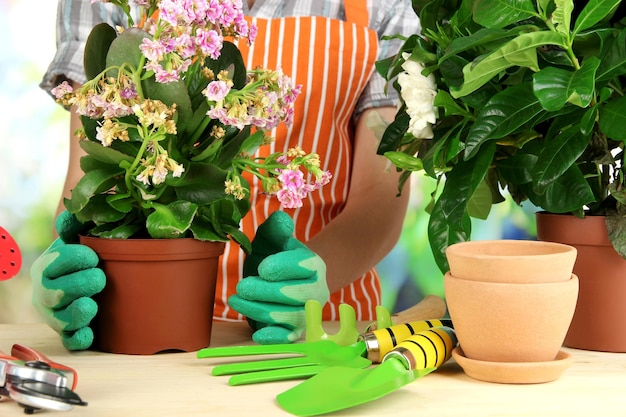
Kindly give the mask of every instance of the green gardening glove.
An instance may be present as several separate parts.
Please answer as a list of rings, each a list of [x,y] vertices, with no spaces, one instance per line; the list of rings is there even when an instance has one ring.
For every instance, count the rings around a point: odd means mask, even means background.
[[[246,317],[255,331],[252,338],[256,343],[265,344],[290,343],[299,339],[305,327],[305,319],[304,306],[307,300],[315,300],[323,305],[329,300],[329,292],[326,282],[326,266],[323,260],[293,236],[294,225],[290,216],[280,210],[272,214],[258,229],[252,244],[252,249],[244,263],[244,278],[237,286],[237,293],[229,298],[228,302],[231,307]]]
[[[86,246],[75,243],[84,226],[69,212],[65,211],[57,217],[56,226],[59,237],[51,245],[33,264],[30,271],[33,288],[32,303],[50,327],[60,334],[64,345],[69,350],[81,350],[89,348],[93,342],[93,330],[88,326],[97,313],[97,304],[91,297],[104,289],[106,279],[103,271],[97,267],[99,260],[94,251]]]

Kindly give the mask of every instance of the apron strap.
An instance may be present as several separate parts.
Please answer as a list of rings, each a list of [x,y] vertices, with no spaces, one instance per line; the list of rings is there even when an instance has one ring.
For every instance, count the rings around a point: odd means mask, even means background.
[[[369,27],[369,13],[367,7],[367,0],[344,0],[344,6],[346,18],[346,21],[352,23],[365,27]]]

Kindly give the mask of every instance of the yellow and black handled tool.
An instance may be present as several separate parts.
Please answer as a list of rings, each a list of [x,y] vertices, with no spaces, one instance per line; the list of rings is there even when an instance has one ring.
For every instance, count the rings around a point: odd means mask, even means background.
[[[435,370],[450,358],[452,349],[456,346],[457,341],[454,329],[447,327],[436,327],[419,332],[400,343],[390,352],[385,355],[381,364],[372,369],[358,369],[339,366],[329,367],[307,380],[277,396],[278,403],[285,410],[298,416],[313,416],[333,412],[365,403],[382,397]]]

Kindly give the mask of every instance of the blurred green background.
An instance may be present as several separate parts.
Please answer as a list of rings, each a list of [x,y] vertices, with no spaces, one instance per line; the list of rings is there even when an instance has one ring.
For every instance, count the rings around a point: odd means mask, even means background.
[[[9,35],[8,41],[3,42],[0,57],[0,201],[0,224],[17,240],[24,258],[20,274],[11,280],[0,282],[0,323],[40,321],[30,302],[30,280],[28,272],[33,261],[51,242],[53,218],[66,171],[69,128],[69,115],[38,87],[41,78],[54,54],[56,1],[0,0],[0,24]],[[424,214],[424,208],[435,184],[428,178],[413,176],[411,208],[405,222],[403,234],[397,246],[378,267],[383,281],[383,303],[389,310],[400,310],[410,306],[429,293],[443,296],[442,275],[436,267],[427,242],[426,231],[428,216]],[[474,239],[519,238],[534,234],[532,215],[508,201],[495,208],[488,220],[474,223]]]

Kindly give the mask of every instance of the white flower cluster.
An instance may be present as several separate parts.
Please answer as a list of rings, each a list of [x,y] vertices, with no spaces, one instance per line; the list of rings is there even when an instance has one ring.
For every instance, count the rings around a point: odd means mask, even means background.
[[[437,116],[437,111],[433,104],[436,93],[436,85],[434,76],[431,74],[427,77],[422,74],[423,66],[419,63],[408,59],[408,53],[403,56],[406,60],[401,67],[406,71],[398,75],[398,82],[401,87],[401,95],[406,105],[406,111],[410,118],[409,127],[408,132],[419,138],[433,138],[433,133],[431,126],[436,122]]]

